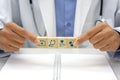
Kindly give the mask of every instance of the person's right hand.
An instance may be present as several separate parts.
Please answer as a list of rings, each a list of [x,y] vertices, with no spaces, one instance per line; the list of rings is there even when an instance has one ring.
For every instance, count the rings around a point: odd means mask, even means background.
[[[38,42],[37,38],[38,37],[33,34],[34,33],[29,32],[26,30],[22,28],[16,24],[12,22],[10,22],[6,24],[2,30],[0,30],[0,48],[6,52],[12,52],[19,51],[20,48],[23,47],[24,43],[27,39],[31,40],[33,43],[37,43]]]

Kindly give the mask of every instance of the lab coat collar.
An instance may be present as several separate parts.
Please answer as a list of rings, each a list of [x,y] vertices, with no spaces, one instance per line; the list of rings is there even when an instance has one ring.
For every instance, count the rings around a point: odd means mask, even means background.
[[[77,0],[76,12],[75,23],[74,27],[75,25],[74,30],[74,36],[79,36],[81,34],[84,27],[84,25],[86,21],[87,16],[88,14],[93,0]]]
[[[56,36],[56,24],[55,20],[56,22],[55,17],[55,7],[54,0],[39,0],[40,6],[40,7],[42,14],[45,25],[47,32],[47,36]],[[86,0],[88,1],[84,0],[77,0],[76,13],[74,29],[74,36],[77,36],[81,34],[82,32],[83,26],[84,28],[85,21],[90,8],[91,4],[93,0]]]
[[[54,37],[52,36],[56,36],[56,28],[55,15],[55,9],[54,0],[39,0],[39,4],[43,18],[45,26],[47,32],[47,36]]]

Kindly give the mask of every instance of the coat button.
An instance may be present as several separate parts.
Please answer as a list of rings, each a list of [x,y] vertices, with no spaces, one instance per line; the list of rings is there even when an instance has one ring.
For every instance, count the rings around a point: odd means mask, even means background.
[[[71,23],[67,22],[69,23],[66,23],[66,26],[69,27],[71,26]]]

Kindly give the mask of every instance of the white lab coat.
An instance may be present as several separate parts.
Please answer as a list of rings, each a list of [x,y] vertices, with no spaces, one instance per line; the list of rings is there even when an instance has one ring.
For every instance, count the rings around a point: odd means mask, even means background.
[[[31,4],[30,6],[29,0],[0,0],[0,17],[7,17],[3,19],[3,20],[7,22],[12,21],[16,22],[17,24],[21,25],[26,29],[38,35],[38,34],[35,27],[36,25],[34,19],[33,13],[31,9]],[[75,17],[74,34],[75,37],[80,35],[88,30],[95,25],[95,22],[98,18],[99,20],[100,6],[100,0],[77,0],[76,13]],[[42,15],[45,26],[47,32],[47,36],[51,36],[50,37],[56,36],[56,30],[55,9],[54,0],[39,0],[32,0],[34,1],[38,1],[38,3],[35,5],[39,5],[39,3],[40,3],[40,8]],[[118,6],[119,8],[119,0],[104,0],[104,5],[103,16],[108,22],[111,26],[111,27],[115,27],[115,25],[119,25],[118,23],[114,24],[115,20],[118,21],[120,21],[116,16],[120,16],[120,12]],[[88,45],[87,42],[86,44],[81,45],[85,47],[89,46]],[[11,4],[8,2],[12,2],[12,9],[10,8]],[[4,14],[1,12],[5,12]],[[39,28],[41,27],[40,25]],[[6,5],[3,5],[4,4]]]

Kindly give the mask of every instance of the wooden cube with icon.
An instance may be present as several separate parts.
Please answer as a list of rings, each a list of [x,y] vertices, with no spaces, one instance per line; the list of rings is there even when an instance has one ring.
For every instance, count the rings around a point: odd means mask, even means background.
[[[48,48],[48,38],[46,37],[40,37],[38,38],[39,42],[37,45],[38,48]]]
[[[76,39],[77,38],[67,38],[67,48],[76,48],[78,47],[74,45],[74,43]]]
[[[58,38],[54,38],[56,37],[52,38],[49,38],[48,41],[48,48],[58,48]]]
[[[67,48],[67,39],[62,37],[59,37],[58,40],[58,47],[61,48]]]

